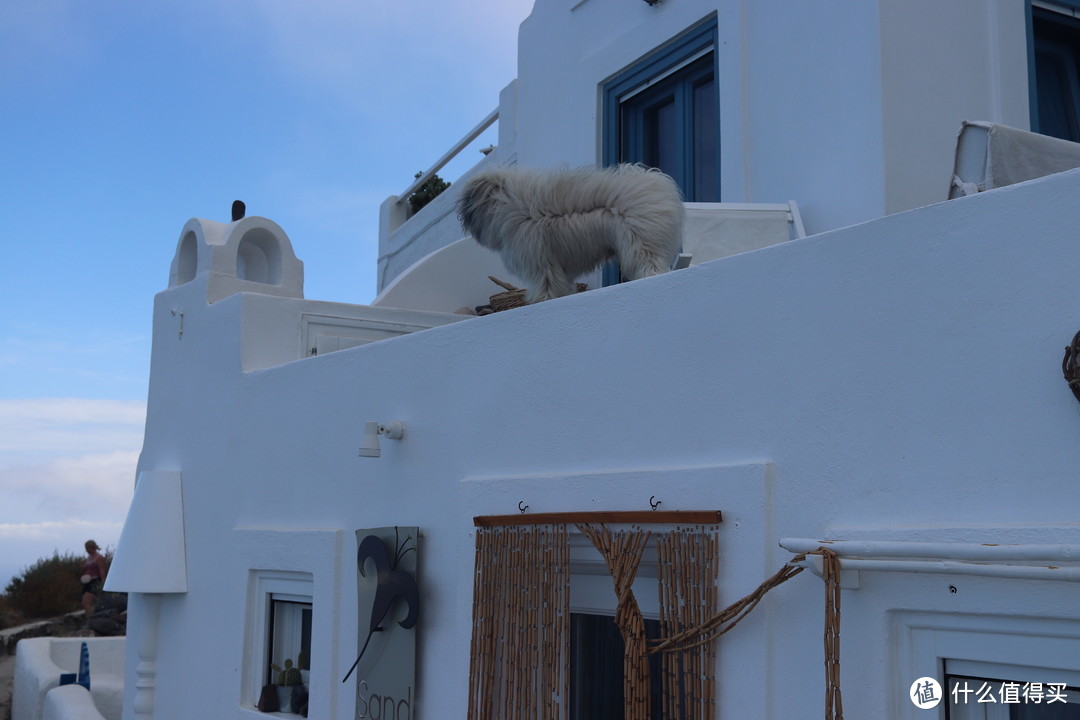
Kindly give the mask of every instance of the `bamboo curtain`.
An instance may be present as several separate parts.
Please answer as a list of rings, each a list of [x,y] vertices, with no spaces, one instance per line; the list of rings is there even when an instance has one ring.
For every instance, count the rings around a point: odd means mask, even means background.
[[[615,593],[618,599],[615,621],[622,635],[625,647],[624,662],[624,720],[649,720],[651,707],[650,702],[650,681],[644,620],[633,592],[632,587],[645,546],[650,536],[649,532],[638,529],[613,533],[605,526],[578,525],[579,530],[590,540],[604,558],[612,575]]]
[[[566,720],[569,646],[569,550],[565,525],[541,525],[537,526],[477,528],[469,699],[469,720]]]
[[[565,524],[477,528],[469,705],[469,720],[567,720],[569,669],[569,549]],[[656,536],[661,633],[665,638],[702,623],[717,613],[718,542],[714,528],[679,528]],[[615,621],[624,639],[624,717],[628,720],[649,720],[651,706],[648,648],[643,619],[632,586],[651,533],[637,528],[612,532],[606,525],[578,524],[578,528],[597,548],[610,569],[618,602]],[[715,646],[711,641],[695,647],[662,653],[661,704],[664,720],[702,720],[715,717]]]
[[[697,627],[717,614],[719,597],[717,585],[719,548],[716,531],[698,529],[694,534],[675,530],[657,538],[657,557],[660,600],[661,634],[667,639],[688,628]],[[686,649],[662,653],[663,715],[664,719],[706,720],[716,718],[716,643],[711,641]]]

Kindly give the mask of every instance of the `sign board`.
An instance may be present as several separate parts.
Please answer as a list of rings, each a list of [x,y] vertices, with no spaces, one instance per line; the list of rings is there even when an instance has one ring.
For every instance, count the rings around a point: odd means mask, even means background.
[[[416,525],[357,530],[358,628],[358,659],[354,666],[356,674],[356,720],[415,720],[415,688],[416,626],[420,610],[416,576],[419,532]]]

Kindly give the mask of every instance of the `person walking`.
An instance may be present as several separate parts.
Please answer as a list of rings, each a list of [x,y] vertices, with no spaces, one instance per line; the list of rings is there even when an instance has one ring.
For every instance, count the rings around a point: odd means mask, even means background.
[[[107,572],[106,559],[98,552],[100,548],[95,541],[91,539],[86,542],[84,546],[88,556],[82,567],[81,581],[83,590],[82,605],[85,612],[85,619],[88,624],[96,604],[98,595],[101,591]]]

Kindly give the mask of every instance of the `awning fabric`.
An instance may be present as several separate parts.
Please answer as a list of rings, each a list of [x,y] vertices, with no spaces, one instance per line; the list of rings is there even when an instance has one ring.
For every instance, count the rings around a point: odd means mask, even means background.
[[[982,121],[964,121],[959,134],[952,181],[949,195],[950,199],[1009,185],[1080,167],[1080,144],[1003,125]]]

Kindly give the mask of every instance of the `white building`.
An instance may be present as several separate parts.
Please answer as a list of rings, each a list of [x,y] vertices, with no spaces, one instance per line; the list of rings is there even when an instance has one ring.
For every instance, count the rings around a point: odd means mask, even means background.
[[[1080,680],[1080,484],[1080,409],[1061,373],[1062,350],[1080,328],[1080,170],[948,201],[958,131],[964,120],[985,120],[1025,129],[1076,126],[1076,100],[1049,86],[1049,62],[1079,48],[1072,0],[870,0],[822,2],[799,0],[539,0],[519,34],[518,78],[498,98],[499,146],[485,161],[541,166],[654,161],[678,177],[690,201],[795,205],[809,235],[655,277],[480,318],[453,315],[460,291],[488,295],[492,256],[463,244],[455,257],[430,255],[460,238],[451,190],[409,219],[397,197],[383,205],[377,304],[357,306],[303,299],[303,269],[282,229],[260,217],[225,225],[194,219],[182,231],[167,289],[157,295],[147,426],[135,498],[109,584],[131,591],[125,717],[262,717],[254,707],[274,663],[308,654],[311,718],[467,716],[474,598],[475,516],[576,512],[719,510],[719,608],[737,601],[800,552],[833,540],[843,567],[842,686],[847,717],[943,718],[948,699],[932,711],[916,708],[909,693],[918,677],[974,692],[949,717],[998,717],[1015,688],[1031,713],[1079,702]],[[823,581],[806,573],[771,592],[739,626],[716,642],[715,717],[809,718],[821,715]],[[385,707],[344,678],[368,635],[370,576],[357,577],[357,530],[418,526],[415,649],[415,682]],[[570,613],[614,614],[617,598],[598,558],[571,525]],[[634,591],[646,619],[657,615],[657,562],[650,546]],[[368,421],[405,423],[401,439],[380,436],[381,458],[357,457]],[[615,656],[571,669],[576,683],[622,662]],[[448,283],[425,294],[414,282],[435,267]],[[704,218],[746,210],[697,207]],[[979,690],[997,693],[995,707],[976,701]],[[1034,682],[1047,692],[1036,708]]]

